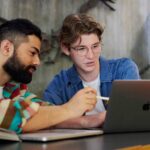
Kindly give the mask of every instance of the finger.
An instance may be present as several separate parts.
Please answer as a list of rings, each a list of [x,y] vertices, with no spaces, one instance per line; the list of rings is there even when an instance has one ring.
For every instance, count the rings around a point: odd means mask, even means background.
[[[90,87],[86,87],[82,90],[86,93],[95,93],[96,94],[97,93],[96,90]]]
[[[96,94],[94,93],[86,93],[86,98],[91,99],[97,99],[96,96]]]
[[[91,99],[90,99],[86,101],[86,103],[91,105],[95,106],[97,102],[97,100]]]
[[[87,112],[91,111],[96,107],[94,105],[90,105],[89,103],[88,107]]]

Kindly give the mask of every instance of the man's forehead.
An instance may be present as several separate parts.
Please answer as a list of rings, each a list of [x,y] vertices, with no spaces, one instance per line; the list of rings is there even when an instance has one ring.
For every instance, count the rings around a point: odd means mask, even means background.
[[[33,35],[29,35],[28,38],[28,42],[30,43],[31,47],[32,47],[37,50],[40,51],[41,45],[41,41],[37,36]]]
[[[97,34],[92,33],[90,34],[83,34],[79,37],[77,39],[72,45],[82,45],[83,44],[84,45],[89,44],[93,44],[99,42],[99,38],[98,38]]]

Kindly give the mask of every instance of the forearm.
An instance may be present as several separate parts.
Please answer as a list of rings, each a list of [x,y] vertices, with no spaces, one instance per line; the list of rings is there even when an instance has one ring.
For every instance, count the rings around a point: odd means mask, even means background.
[[[64,121],[82,116],[85,112],[92,110],[95,106],[97,100],[96,99],[96,91],[89,87],[86,88],[80,91],[75,95],[72,98],[69,102],[64,104],[60,106],[40,106],[40,108],[38,112],[31,118],[27,121],[26,125],[23,127],[23,131],[26,132],[33,131],[41,129],[50,127],[60,123]]]
[[[70,119],[56,125],[55,128],[97,128],[102,126],[104,122],[105,118],[106,112],[104,112],[94,115],[90,115],[78,117],[79,118]]]
[[[77,117],[79,118],[75,118],[64,121],[60,123],[53,127],[56,128],[84,128],[82,124],[83,118],[84,117]]]
[[[74,117],[74,114],[69,110],[65,107],[63,106],[41,106],[39,109],[39,110],[33,117],[29,119],[23,128],[23,132],[29,132],[38,130],[50,127],[55,125],[59,123]]]

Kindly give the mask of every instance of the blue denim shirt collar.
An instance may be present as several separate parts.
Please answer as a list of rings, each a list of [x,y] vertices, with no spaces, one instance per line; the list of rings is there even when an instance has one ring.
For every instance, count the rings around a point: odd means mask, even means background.
[[[82,82],[76,69],[75,65],[74,65],[68,70],[67,75],[68,73],[68,78],[69,78],[68,82],[72,83],[73,85],[78,84]],[[67,82],[67,84],[68,84],[68,83]]]
[[[108,62],[105,58],[101,57],[100,56],[99,62],[100,60],[100,79],[101,83],[106,82],[111,82],[112,80],[112,72],[111,74],[109,64]],[[82,82],[76,69],[75,65],[73,65],[68,71],[68,78],[69,78],[68,82],[72,83],[73,85],[78,84],[80,84]]]
[[[106,82],[111,82],[112,80],[112,76],[113,76],[110,70],[110,68],[108,60],[104,59],[106,58],[100,57],[100,79],[101,83]]]

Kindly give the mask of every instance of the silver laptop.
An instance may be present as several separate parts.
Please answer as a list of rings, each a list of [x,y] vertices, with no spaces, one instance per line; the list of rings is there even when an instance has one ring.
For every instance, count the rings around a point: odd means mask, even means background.
[[[98,129],[90,130],[80,129],[82,130],[78,129],[54,129],[50,130],[42,130],[38,132],[34,133],[30,133],[20,134],[19,136],[21,140],[36,141],[46,142],[49,141],[61,140],[74,138],[85,137],[98,135],[103,134],[103,131]]]
[[[103,130],[104,130],[104,133],[126,132],[149,131],[150,131],[150,80],[117,80],[119,81],[115,81],[114,80],[111,94],[106,118]]]
[[[50,130],[42,131],[37,133],[21,134],[20,137],[22,140],[39,141],[49,141],[65,139],[72,138],[82,137],[87,136],[100,135],[104,133],[128,132],[146,131],[150,131],[150,80],[117,80],[113,82],[111,94],[108,106],[108,108],[105,122],[102,130],[98,129],[90,130],[84,130],[62,129]]]

